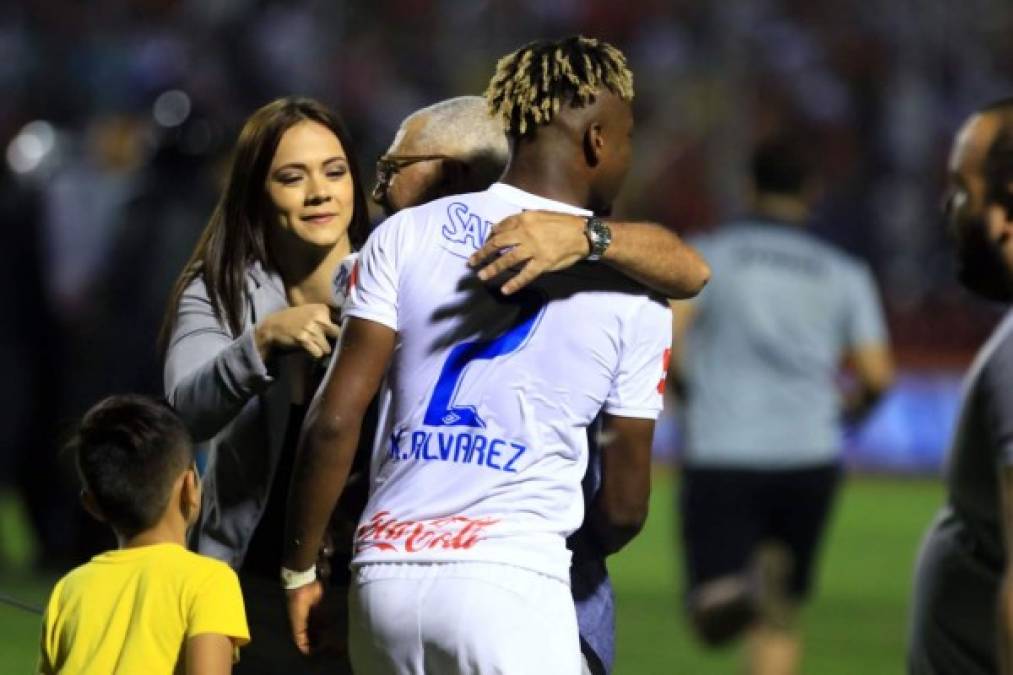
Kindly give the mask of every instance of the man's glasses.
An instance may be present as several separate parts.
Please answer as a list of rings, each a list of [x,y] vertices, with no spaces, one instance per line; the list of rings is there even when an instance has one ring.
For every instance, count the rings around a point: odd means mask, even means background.
[[[434,154],[432,155],[385,155],[380,157],[376,163],[376,180],[378,185],[386,186],[394,175],[403,168],[419,162],[446,159],[452,159],[444,154]]]

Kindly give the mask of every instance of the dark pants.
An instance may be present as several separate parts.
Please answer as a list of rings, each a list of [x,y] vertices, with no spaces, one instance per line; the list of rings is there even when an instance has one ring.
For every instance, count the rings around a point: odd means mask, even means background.
[[[735,469],[687,468],[682,473],[681,502],[682,526],[689,590],[693,590],[702,584],[725,576],[741,574],[747,570],[759,545],[765,542],[777,542],[791,551],[793,562],[788,589],[795,599],[802,600],[809,591],[813,566],[841,475],[841,468],[836,464],[803,469],[766,471]]]
[[[292,639],[288,619],[285,595],[279,581],[268,579],[263,576],[240,572],[240,579],[251,636],[251,642],[240,650],[240,661],[233,669],[234,675],[287,675],[316,674],[341,675],[351,673],[347,652],[340,656],[318,656],[306,657],[297,650]],[[347,588],[328,588],[325,598],[331,616],[335,616],[341,622],[333,629],[347,636]]]

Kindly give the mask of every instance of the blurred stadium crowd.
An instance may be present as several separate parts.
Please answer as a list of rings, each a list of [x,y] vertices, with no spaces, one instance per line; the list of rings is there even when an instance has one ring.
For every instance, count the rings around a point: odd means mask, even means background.
[[[480,92],[500,55],[528,39],[581,32],[611,41],[626,53],[637,76],[635,165],[616,214],[660,221],[686,234],[707,229],[743,209],[741,167],[753,142],[781,128],[805,128],[821,152],[827,193],[815,224],[820,233],[873,263],[883,294],[899,362],[920,367],[963,366],[998,316],[957,288],[937,204],[948,137],[969,109],[1010,90],[1012,17],[1002,0],[932,3],[765,0],[719,3],[702,0],[646,0],[626,4],[606,0],[508,1],[396,0],[375,3],[247,0],[37,0],[5,4],[0,11],[0,145],[5,151],[0,185],[0,299],[6,328],[0,335],[4,435],[0,476],[23,487],[37,529],[55,565],[78,545],[54,534],[75,510],[73,491],[55,489],[49,479],[61,470],[53,449],[62,424],[110,391],[161,391],[155,339],[169,289],[211,210],[220,172],[240,122],[253,108],[278,95],[306,94],[330,103],[345,117],[366,167],[385,148],[402,117],[416,108],[450,96]],[[89,541],[102,538],[97,528],[81,535]]]

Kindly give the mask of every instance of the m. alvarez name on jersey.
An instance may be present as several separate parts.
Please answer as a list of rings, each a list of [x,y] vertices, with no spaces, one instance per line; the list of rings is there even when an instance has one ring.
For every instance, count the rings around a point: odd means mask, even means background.
[[[409,432],[405,428],[390,433],[387,457],[389,461],[398,462],[410,461],[419,462],[441,461],[462,464],[470,464],[508,473],[517,473],[521,459],[528,449],[523,444],[488,435],[472,429],[465,428],[458,431],[437,428],[433,429],[423,427]]]

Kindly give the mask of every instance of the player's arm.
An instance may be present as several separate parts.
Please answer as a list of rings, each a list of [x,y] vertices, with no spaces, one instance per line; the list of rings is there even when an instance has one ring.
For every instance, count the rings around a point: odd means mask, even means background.
[[[605,414],[603,418],[601,438],[602,484],[593,502],[589,505],[586,521],[592,535],[605,555],[617,552],[638,534],[646,521],[650,492],[651,448],[655,421],[651,419],[620,417]]]
[[[893,360],[890,348],[885,344],[868,344],[853,349],[845,356],[856,377],[856,386],[845,394],[844,411],[846,419],[853,421],[860,421],[871,411],[893,384],[895,376]]]
[[[381,382],[393,352],[396,334],[393,329],[376,322],[353,317],[348,319],[342,334],[340,350],[323,387],[310,405],[297,455],[289,496],[283,565],[290,570],[299,571],[310,569],[315,562],[324,532],[349,473],[358,442],[363,417]],[[310,647],[306,629],[309,612],[322,598],[322,589],[317,581],[287,592],[290,620],[297,647],[306,654]]]
[[[497,224],[483,246],[468,261],[474,267],[478,267],[481,280],[487,280],[515,267],[519,270],[500,288],[504,294],[514,293],[544,273],[564,269],[587,257],[590,251],[590,243],[585,233],[586,217],[547,211],[525,211],[509,217]],[[655,223],[608,221],[612,234],[612,240],[601,260],[620,272],[667,297],[676,299],[694,297],[704,286],[710,277],[710,269],[699,253],[673,232]]]
[[[187,639],[185,647],[185,675],[229,675],[232,671],[233,657],[235,649],[233,641],[227,635],[212,633],[206,633],[193,636]]]

